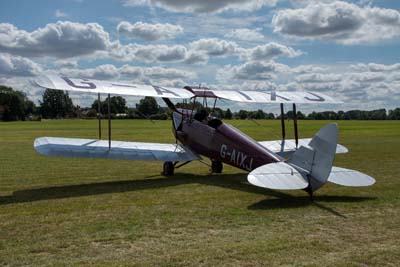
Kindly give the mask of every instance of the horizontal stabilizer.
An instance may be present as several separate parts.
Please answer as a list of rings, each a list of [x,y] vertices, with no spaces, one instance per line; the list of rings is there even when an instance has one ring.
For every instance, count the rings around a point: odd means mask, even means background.
[[[34,148],[38,153],[46,156],[65,157],[92,158],[120,159],[127,160],[142,160],[165,161],[187,161],[198,160],[201,158],[198,155],[186,147],[180,144],[166,144],[154,143],[132,142],[112,141],[110,150],[108,146],[108,140],[85,139],[69,138],[42,137],[36,139],[34,143]]]
[[[280,140],[262,141],[257,142],[269,150],[279,155],[284,157],[288,157],[292,154],[297,150],[296,146],[295,139],[288,139],[284,140]],[[298,139],[298,148],[302,146],[307,146],[310,142],[313,139],[309,138]],[[344,146],[339,144],[337,144],[336,150],[336,154],[347,153],[348,149]]]
[[[303,189],[307,187],[308,183],[301,173],[289,164],[281,162],[264,165],[250,172],[247,178],[250,183],[256,186],[272,189],[284,190],[288,190]]]
[[[328,176],[328,181],[339,185],[353,187],[369,186],[375,183],[375,179],[365,174],[355,170],[348,169],[337,167],[333,167],[331,171],[329,178]]]

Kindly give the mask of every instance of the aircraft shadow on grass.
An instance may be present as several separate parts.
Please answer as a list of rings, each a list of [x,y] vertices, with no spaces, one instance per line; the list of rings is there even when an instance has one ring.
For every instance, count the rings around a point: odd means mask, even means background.
[[[61,186],[53,186],[15,191],[12,195],[6,196],[0,196],[0,205],[31,202],[45,200],[68,198],[114,193],[130,192],[151,189],[161,188],[181,185],[186,184],[200,184],[214,186],[263,195],[271,197],[247,207],[251,210],[263,210],[285,208],[300,208],[312,204],[337,216],[346,217],[334,210],[321,204],[321,202],[358,202],[376,199],[372,197],[333,196],[316,195],[312,203],[308,196],[295,197],[280,191],[276,191],[253,186],[247,183],[246,175],[242,173],[236,174],[200,175],[178,173],[170,177],[166,177],[152,178],[155,176],[145,177],[148,179],[134,180],[125,180]]]

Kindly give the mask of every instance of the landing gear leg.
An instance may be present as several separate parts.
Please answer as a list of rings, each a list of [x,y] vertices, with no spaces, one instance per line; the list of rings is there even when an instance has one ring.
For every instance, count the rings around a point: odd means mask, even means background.
[[[310,185],[304,190],[309,194],[310,200],[311,201],[313,202],[314,201],[313,196],[313,192],[311,188],[311,185]]]
[[[174,169],[175,167],[173,162],[171,162],[167,161],[169,162],[164,162],[163,168],[163,172],[162,174],[166,176],[172,176],[174,173]]]
[[[222,173],[223,167],[223,165],[221,161],[216,161],[212,160],[211,168],[211,172],[214,173]]]

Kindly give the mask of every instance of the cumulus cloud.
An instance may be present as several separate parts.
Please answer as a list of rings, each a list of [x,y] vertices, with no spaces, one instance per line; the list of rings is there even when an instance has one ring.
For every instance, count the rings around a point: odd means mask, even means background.
[[[294,57],[298,56],[302,54],[300,51],[297,51],[290,47],[273,42],[264,45],[260,45],[253,48],[247,49],[242,49],[241,54],[242,58],[243,58],[247,60],[270,60],[277,57],[281,56],[290,57]]]
[[[265,40],[265,36],[261,33],[260,32],[261,29],[256,29],[254,30],[245,28],[241,28],[239,29],[234,29],[229,32],[230,33],[225,34],[225,37],[242,41],[251,42],[260,42]]]
[[[109,35],[98,23],[83,24],[66,21],[48,24],[44,27],[31,32],[21,30],[11,24],[5,23],[0,23],[0,52],[12,54],[30,58],[51,57],[56,59],[55,65],[61,67],[75,67],[77,58],[106,59],[112,59],[124,62],[131,61],[150,63],[180,62],[190,64],[206,64],[211,57],[240,56],[246,60],[269,60],[279,56],[293,57],[298,56],[301,52],[289,47],[275,43],[269,43],[265,45],[247,49],[242,48],[234,42],[216,38],[203,38],[187,44],[166,45],[162,44],[152,45],[145,45],[133,43],[123,44],[117,40],[111,41]],[[124,22],[118,26],[119,31],[133,34],[137,30],[136,34],[143,38],[152,39],[172,37],[174,30],[161,30],[165,27],[176,30],[174,34],[184,30],[179,26],[168,24],[152,24],[138,23],[128,25]],[[142,30],[147,27],[157,30]]]
[[[236,52],[239,47],[236,43],[223,40],[215,38],[204,38],[206,39],[201,39],[193,42],[189,44],[190,49],[196,51],[200,51],[205,53],[210,56],[222,56],[230,54]]]
[[[202,1],[194,0],[130,0],[123,0],[124,6],[148,6],[161,8],[171,12],[187,12],[204,13],[229,11],[254,11],[259,9],[265,6],[275,6],[278,0],[250,0],[246,1],[236,0],[206,0]]]
[[[134,66],[126,64],[120,67],[119,68],[113,65],[109,64],[106,64],[95,67],[97,68],[78,69],[74,68],[71,69],[63,68],[57,71],[53,71],[54,73],[58,73],[62,75],[81,78],[90,78],[104,80],[109,80],[111,79],[116,80],[120,79],[151,82],[152,81],[168,80],[191,79],[196,79],[197,77],[196,73],[190,71],[179,69],[174,68],[152,67],[144,67]]]
[[[55,66],[59,67],[63,67],[68,68],[77,67],[78,65],[78,61],[74,59],[59,59],[61,60],[56,60],[54,64],[55,64]]]
[[[385,72],[400,71],[400,63],[398,63],[390,65],[381,64],[373,63],[366,64],[362,63],[358,63],[360,64],[355,64],[350,66],[350,68],[356,71],[362,71],[381,72]]]
[[[296,74],[300,74],[313,73],[322,72],[326,70],[326,68],[324,67],[313,65],[302,65],[295,67],[291,68],[291,72]]]
[[[377,106],[378,105],[391,105],[400,99],[398,92],[400,83],[397,80],[400,71],[396,70],[396,64],[390,65],[385,65],[373,63],[366,64],[360,63],[355,65],[339,67],[333,66],[325,66],[320,72],[301,74],[296,74],[292,69],[290,72],[296,75],[292,81],[286,84],[280,85],[283,90],[292,90],[323,91],[348,103],[359,106],[360,104]],[[372,69],[377,70],[372,72]],[[301,66],[295,67],[300,68]]]
[[[185,61],[185,63],[190,64],[205,64],[208,62],[209,58],[209,57],[206,53],[199,51],[189,51],[187,54]]]
[[[18,56],[14,56],[9,54],[0,53],[0,76],[34,76],[40,74],[42,71],[42,67],[29,59]]]
[[[235,80],[271,80],[275,78],[276,73],[286,72],[289,70],[288,66],[283,64],[277,63],[273,61],[266,62],[260,61],[251,61],[245,63],[241,65],[237,65],[233,66],[229,65],[224,67],[217,72],[216,79],[220,81]]]
[[[332,40],[347,45],[373,43],[384,40],[389,40],[400,36],[400,12],[393,9],[387,9],[369,6],[359,6],[355,4],[339,1],[324,3],[326,2],[312,3],[305,7],[294,9],[286,9],[278,11],[274,16],[272,20],[272,25],[275,32],[292,37],[323,40]]]
[[[168,24],[170,23],[162,24],[160,23],[152,24],[141,22],[137,22],[133,24],[126,21],[123,21],[118,24],[117,29],[118,32],[123,35],[130,38],[138,38],[143,39],[149,41],[153,41],[165,39],[170,39],[175,37],[180,34],[184,31],[182,27],[178,25]]]
[[[330,82],[337,82],[341,81],[342,75],[340,74],[333,74],[313,73],[309,73],[307,74],[303,74],[296,77],[295,80],[300,83],[311,83]]]
[[[182,61],[186,58],[187,50],[186,46],[180,45],[174,45],[170,46],[164,45],[146,45],[130,44],[128,45],[119,45],[113,49],[110,50],[110,56],[121,61],[140,61],[148,63],[163,62],[171,62]]]
[[[40,28],[32,32],[28,32],[18,29],[14,25],[7,23],[0,23],[0,52],[4,52],[29,57],[37,57],[50,56],[58,58],[65,58],[86,55],[90,55],[98,51],[106,51],[110,44],[109,34],[104,31],[103,27],[96,23],[92,23],[84,24],[65,21],[57,21],[59,22],[47,24],[44,28]]]
[[[80,69],[67,69],[67,68],[57,71],[59,74],[73,77],[84,78],[90,78],[103,80],[114,79],[118,79],[119,77],[119,70],[113,65],[109,64],[106,64],[98,66],[96,68]]]
[[[123,65],[119,70],[120,74],[128,78],[134,78],[142,80],[148,79],[153,80],[159,80],[168,79],[172,80],[185,79],[194,79],[198,76],[193,72],[174,68],[152,67],[147,68],[127,65]]]

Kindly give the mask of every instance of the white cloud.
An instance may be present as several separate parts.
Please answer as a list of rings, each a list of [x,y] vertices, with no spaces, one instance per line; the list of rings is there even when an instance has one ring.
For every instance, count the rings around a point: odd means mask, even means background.
[[[341,81],[342,77],[342,75],[340,74],[332,74],[314,73],[310,73],[306,74],[303,74],[299,75],[294,79],[299,83],[312,83],[331,82],[337,82]]]
[[[275,79],[275,74],[289,71],[289,67],[283,64],[277,63],[273,61],[266,62],[260,61],[251,61],[243,64],[234,66],[228,65],[220,69],[217,73],[216,78],[218,81],[241,80],[270,80]]]
[[[189,51],[186,56],[185,63],[190,64],[205,64],[208,62],[209,58],[209,56],[205,53],[201,51]]]
[[[141,22],[137,22],[133,24],[126,21],[123,21],[118,24],[117,29],[118,32],[123,35],[130,38],[140,38],[149,41],[153,41],[158,40],[175,38],[177,35],[182,34],[184,30],[181,26],[177,25],[169,24],[170,23],[162,24],[160,23],[152,24]]]
[[[224,35],[226,37],[232,39],[249,42],[258,42],[265,41],[265,36],[261,33],[260,32],[261,29],[256,29],[254,30],[246,28],[241,28],[239,29],[234,29],[232,30],[228,33]]]
[[[358,63],[360,64],[355,64],[350,66],[350,68],[356,71],[362,71],[381,72],[385,72],[400,71],[400,63],[398,63],[390,65],[381,64],[373,63],[366,64],[362,63]]]
[[[273,42],[264,45],[260,45],[249,49],[242,49],[241,55],[243,59],[250,60],[270,60],[277,57],[281,56],[290,57],[295,57],[301,55],[301,51],[297,51],[290,47]]]
[[[62,75],[63,75],[80,78],[90,78],[103,80],[114,79],[118,79],[119,77],[119,71],[114,65],[108,64],[104,64],[106,65],[102,65],[95,67],[97,68],[79,69],[66,69],[68,68],[61,69],[57,71],[56,72]]]
[[[197,78],[196,73],[190,71],[172,68],[153,67],[147,68],[127,65],[123,65],[119,70],[120,74],[128,78],[133,78],[141,80],[162,80],[167,79],[171,80],[186,79],[193,79]]]
[[[37,75],[42,72],[42,67],[29,59],[18,56],[14,56],[9,54],[0,53],[0,76],[33,76]]]
[[[54,14],[55,17],[59,18],[63,18],[68,16],[67,14],[58,9],[57,9]]]
[[[93,54],[97,51],[106,51],[110,45],[109,34],[104,31],[103,27],[96,23],[83,24],[66,21],[59,21],[56,23],[47,24],[44,28],[40,28],[32,32],[28,32],[18,29],[14,25],[7,23],[0,23],[0,52],[4,52],[29,57],[38,57],[49,56],[59,58],[67,58],[76,56],[89,55]]]
[[[272,25],[275,32],[291,37],[310,39],[327,40],[332,40],[347,45],[375,43],[380,41],[389,40],[400,36],[400,12],[396,10],[367,6],[360,7],[358,5],[341,1],[337,1],[326,3],[311,3],[307,6],[303,8],[293,9],[286,9],[278,11],[274,16],[272,20]]]
[[[133,6],[131,7],[147,5],[148,6],[161,8],[173,12],[189,12],[202,13],[230,11],[254,11],[259,9],[265,6],[275,6],[278,0],[249,0],[245,1],[237,0],[205,0],[201,1],[195,0],[123,0],[124,6]]]
[[[186,45],[179,44],[171,45],[160,44],[156,45],[144,45],[133,43],[125,44],[110,40],[109,34],[97,23],[84,24],[65,21],[54,23],[48,24],[44,27],[31,32],[27,32],[7,23],[0,23],[0,53],[3,52],[32,58],[49,57],[56,58],[55,65],[61,67],[75,67],[77,58],[84,59],[112,59],[124,62],[131,61],[150,63],[180,62],[190,64],[206,64],[210,57],[219,57],[233,55],[246,57],[246,60],[268,60],[280,56],[294,57],[301,53],[288,46],[272,43],[250,49],[244,49],[234,42],[215,38],[205,38],[194,41]],[[142,37],[150,39],[172,37],[171,32],[161,30],[162,26],[175,27],[171,24],[159,24],[157,34],[152,35],[143,33]],[[126,26],[119,25],[120,30]],[[158,24],[145,24],[154,26]]]
[[[174,45],[170,46],[166,45],[144,45],[130,44],[128,45],[119,45],[114,48],[110,50],[110,56],[121,61],[140,61],[148,63],[165,62],[175,62],[182,61],[186,58],[187,50],[185,46],[179,45]]]
[[[302,65],[295,67],[291,68],[291,72],[297,74],[314,73],[318,72],[322,72],[326,70],[326,68],[321,66],[313,65]]]
[[[196,73],[190,71],[179,69],[174,68],[152,67],[145,67],[133,66],[125,64],[119,68],[113,65],[109,64],[106,64],[95,67],[97,68],[78,69],[74,68],[63,68],[59,70],[51,71],[52,73],[56,73],[73,77],[84,78],[90,78],[104,80],[111,80],[109,79],[117,80],[121,79],[126,80],[136,81],[149,83],[149,82],[165,80],[175,80],[184,79],[189,80],[196,79],[197,77]]]
[[[56,65],[54,66],[61,67],[65,67],[70,68],[79,66],[78,65],[78,61],[74,59],[59,59],[61,60],[56,60],[54,64]]]
[[[204,38],[206,39],[201,39],[193,42],[189,44],[190,49],[196,51],[201,51],[205,53],[210,56],[224,56],[236,52],[239,47],[236,43],[223,40],[215,38]]]

